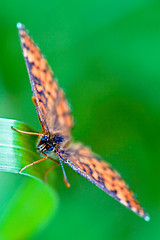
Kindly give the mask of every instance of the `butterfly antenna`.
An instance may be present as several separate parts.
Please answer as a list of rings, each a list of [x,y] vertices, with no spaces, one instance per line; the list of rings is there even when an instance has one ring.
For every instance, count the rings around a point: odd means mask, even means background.
[[[62,170],[64,178],[64,182],[67,188],[68,187],[69,189],[70,185],[70,184],[67,178],[67,177],[63,164],[61,159],[59,158],[60,163]]]

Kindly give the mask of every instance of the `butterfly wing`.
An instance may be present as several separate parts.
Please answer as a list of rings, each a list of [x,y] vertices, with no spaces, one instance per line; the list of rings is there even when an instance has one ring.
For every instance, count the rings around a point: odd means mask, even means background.
[[[81,144],[74,144],[69,148],[65,151],[61,151],[60,154],[61,156],[63,161],[68,165],[75,171],[87,179],[107,193],[112,197],[140,216],[145,218],[145,220],[149,220],[149,216],[145,213],[143,209],[135,198],[133,193],[129,188],[125,182],[117,172],[117,171],[113,169],[111,165],[103,161],[88,148],[84,146]]]
[[[70,131],[73,126],[73,118],[71,114],[71,110],[65,97],[63,90],[59,87],[57,82],[52,71],[37,45],[34,42],[29,35],[28,32],[22,24],[18,22],[17,26],[19,30],[19,34],[25,60],[29,76],[33,94],[32,98],[35,105],[40,122],[44,133],[47,133],[51,131],[55,132],[62,131],[69,135]]]

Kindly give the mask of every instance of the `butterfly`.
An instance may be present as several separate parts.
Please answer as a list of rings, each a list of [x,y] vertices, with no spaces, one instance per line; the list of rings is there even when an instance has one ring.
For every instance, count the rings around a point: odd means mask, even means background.
[[[42,127],[42,133],[24,132],[13,127],[12,128],[18,132],[40,136],[40,139],[37,146],[37,150],[45,157],[28,165],[21,169],[19,173],[28,167],[43,161],[48,158],[57,163],[53,167],[61,165],[66,186],[70,186],[69,182],[66,175],[63,164],[67,164],[69,166],[75,171],[94,184],[115,199],[132,211],[147,221],[150,219],[141,206],[128,186],[116,170],[114,170],[110,164],[104,161],[87,147],[80,143],[71,144],[71,131],[74,123],[70,107],[63,91],[58,85],[57,81],[49,65],[38,47],[34,42],[25,28],[20,22],[17,25],[24,57],[28,72],[33,95],[32,100],[35,105],[39,120]],[[48,155],[53,152],[55,153],[59,160],[58,162]]]

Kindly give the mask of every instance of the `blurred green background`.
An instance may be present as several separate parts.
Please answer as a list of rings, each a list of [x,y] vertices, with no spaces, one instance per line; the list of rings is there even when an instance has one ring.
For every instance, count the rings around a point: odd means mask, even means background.
[[[90,146],[97,153],[112,164],[122,175],[129,184],[131,188],[137,195],[139,200],[150,215],[152,221],[146,222],[129,211],[92,184],[66,166],[66,171],[71,184],[71,189],[65,188],[62,178],[61,168],[54,171],[56,188],[59,200],[58,207],[55,214],[47,212],[45,220],[36,225],[27,235],[24,230],[34,223],[35,218],[40,219],[41,213],[46,207],[40,195],[42,184],[27,177],[9,173],[0,173],[0,211],[5,215],[6,223],[11,222],[12,227],[2,229],[11,233],[10,239],[29,239],[33,240],[52,239],[124,239],[156,239],[160,239],[160,189],[159,185],[160,167],[159,159],[160,155],[160,38],[160,2],[152,0],[127,0],[71,1],[58,0],[34,1],[16,1],[1,1],[0,6],[0,109],[1,117],[16,119],[24,122],[36,130],[41,131],[34,105],[31,100],[31,89],[16,27],[16,23],[20,21],[29,29],[31,35],[39,46],[51,65],[58,79],[60,86],[65,90],[66,94],[72,105],[76,126],[73,132],[74,138]],[[32,203],[27,205],[28,198],[23,189],[30,192],[30,197],[34,198]],[[19,208],[19,196],[21,196],[24,207]],[[23,228],[20,238],[16,238],[15,234]],[[15,212],[10,210],[13,202],[17,208]],[[34,216],[34,204],[38,204],[38,208]],[[20,218],[18,228],[13,225]],[[49,199],[47,204],[51,204]],[[34,193],[38,192],[38,196]]]

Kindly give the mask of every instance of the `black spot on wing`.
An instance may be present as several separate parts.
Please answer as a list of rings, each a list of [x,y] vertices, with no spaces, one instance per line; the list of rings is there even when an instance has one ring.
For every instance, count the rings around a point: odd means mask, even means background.
[[[129,200],[125,201],[127,202],[129,208],[132,208],[131,204],[130,206],[130,201]]]
[[[26,46],[26,44],[24,42],[22,46],[24,47],[22,48],[27,48],[25,49],[30,50],[30,48]]]
[[[108,191],[111,196],[115,199],[119,201],[120,201],[120,198],[117,197],[117,190],[113,190],[115,191]]]
[[[27,66],[30,70],[31,72],[32,67],[34,64],[34,63],[29,61],[27,56],[26,58],[25,56],[25,59]]]

